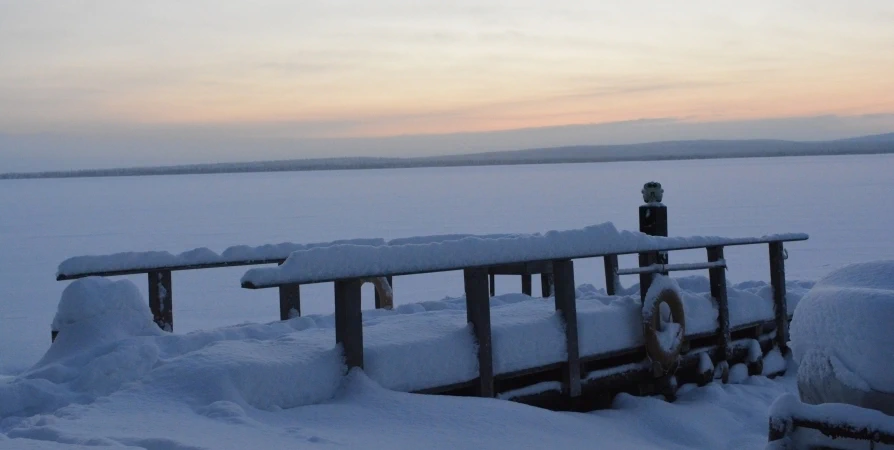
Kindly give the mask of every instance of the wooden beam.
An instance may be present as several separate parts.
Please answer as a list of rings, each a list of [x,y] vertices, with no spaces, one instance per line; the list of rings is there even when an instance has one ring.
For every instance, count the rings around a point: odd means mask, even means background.
[[[711,294],[717,303],[718,309],[719,337],[718,346],[719,362],[726,362],[730,356],[730,334],[729,313],[725,269],[723,266],[709,269],[709,273]],[[709,262],[716,262],[724,259],[722,246],[707,248],[707,256]]]
[[[493,274],[489,274],[489,295],[491,296],[495,296],[495,275]]]
[[[466,299],[467,319],[471,325],[478,347],[479,381],[478,388],[480,397],[493,397],[495,393],[492,350],[490,311],[490,297],[488,291],[488,272],[486,268],[464,269],[464,279]]]
[[[567,362],[563,368],[562,383],[564,394],[570,397],[579,397],[581,393],[581,378],[575,290],[573,263],[571,260],[559,260],[553,262],[553,269],[555,288],[555,308],[560,313],[564,323],[567,353]]]
[[[607,295],[616,295],[617,289],[619,285],[618,281],[619,281],[617,272],[618,270],[618,255],[607,255],[603,257],[604,265],[606,288]]]
[[[173,333],[172,285],[172,280],[171,271],[153,271],[148,273],[148,293],[150,310],[153,316],[153,320],[161,329]]]
[[[522,293],[531,297],[532,293],[532,274],[521,274],[521,285]]]
[[[300,292],[300,284],[286,284],[278,287],[279,296],[280,320],[287,320],[293,317],[301,317]]]
[[[363,368],[363,340],[361,298],[361,281],[357,279],[335,281],[335,313],[336,343],[342,345],[344,353],[345,362],[349,370],[355,367]]]
[[[782,354],[787,353],[788,331],[788,320],[784,262],[785,258],[785,253],[782,241],[769,243],[770,277],[771,285],[773,293],[776,328],[776,342],[779,349]]]

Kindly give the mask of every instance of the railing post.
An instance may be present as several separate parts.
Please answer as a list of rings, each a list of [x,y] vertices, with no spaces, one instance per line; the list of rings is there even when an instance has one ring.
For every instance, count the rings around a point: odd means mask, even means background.
[[[640,287],[641,301],[645,301],[646,295],[651,285],[653,278],[653,273],[639,273],[640,283]],[[651,251],[649,252],[639,254],[639,267],[647,267],[656,264],[658,260],[658,252]]]
[[[717,303],[719,330],[720,335],[718,343],[719,363],[724,369],[724,382],[727,382],[728,370],[728,360],[730,357],[730,332],[729,313],[725,269],[723,266],[709,269],[710,286],[711,294]],[[707,252],[708,262],[714,262],[724,260],[723,246],[708,247]]]
[[[375,309],[381,309],[385,306],[383,300],[380,295],[377,289],[374,290],[375,300]],[[387,276],[386,279],[393,292],[393,276]]]
[[[489,292],[490,296],[495,296],[495,274],[489,274]]]
[[[349,370],[355,367],[363,368],[363,336],[362,325],[361,292],[362,282],[358,279],[335,281],[335,324],[336,344],[342,344],[346,366]]]
[[[479,396],[484,397],[493,397],[495,393],[492,351],[490,309],[490,298],[488,290],[488,270],[480,268],[464,269],[464,279],[466,300],[467,320],[471,325],[477,345],[479,369]]]
[[[581,396],[581,379],[575,290],[573,263],[571,260],[560,260],[552,262],[555,287],[555,308],[561,315],[564,323],[567,353],[567,364],[563,367],[562,384],[562,392],[572,398]]]
[[[532,277],[531,273],[521,274],[521,283],[522,293],[531,297],[532,293]]]
[[[172,280],[171,271],[153,271],[148,273],[148,291],[150,311],[152,312],[154,322],[164,331],[173,332],[172,286]]]
[[[301,317],[300,296],[300,285],[296,284],[290,284],[288,285],[283,285],[278,287],[280,314],[280,320],[287,320],[293,317],[292,310],[294,309],[296,313],[294,317]],[[277,264],[281,266],[284,262],[284,261]]]
[[[618,269],[618,259],[617,255],[606,255],[603,257],[604,265],[606,288],[606,293],[610,296],[616,295],[617,289],[619,285],[619,277],[617,273]]]
[[[770,242],[769,247],[770,269],[770,278],[773,294],[776,329],[776,338],[777,346],[783,355],[787,353],[788,331],[788,317],[784,266],[785,254],[784,248],[782,242]]]
[[[554,289],[554,282],[552,273],[541,273],[541,293],[543,298],[547,298],[553,295]]]
[[[287,320],[292,318],[301,316],[300,293],[300,284],[287,284],[278,287],[279,296],[280,320]]]

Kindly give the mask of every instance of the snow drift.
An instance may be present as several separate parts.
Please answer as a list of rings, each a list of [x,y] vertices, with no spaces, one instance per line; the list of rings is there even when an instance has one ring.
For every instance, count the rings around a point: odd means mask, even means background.
[[[894,335],[891,325],[894,321],[894,261],[881,261],[850,265],[831,273],[819,281],[802,300],[796,309],[790,330],[791,346],[795,360],[799,362],[799,389],[803,400],[808,403],[842,402],[878,409],[894,415],[894,354],[891,349]]]

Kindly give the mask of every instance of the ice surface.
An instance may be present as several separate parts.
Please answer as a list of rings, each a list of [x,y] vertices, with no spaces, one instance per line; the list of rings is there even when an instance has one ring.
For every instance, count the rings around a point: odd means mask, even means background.
[[[894,261],[878,261],[851,265],[833,272],[818,282],[803,298],[795,311],[790,330],[791,346],[795,360],[801,363],[802,376],[806,380],[812,378],[821,379],[829,363],[839,381],[852,388],[864,390],[872,389],[888,393],[894,393],[894,371],[890,370],[894,362],[894,356],[891,352],[891,344],[894,340],[894,330],[891,326],[894,321]],[[817,371],[815,377],[806,372]]]

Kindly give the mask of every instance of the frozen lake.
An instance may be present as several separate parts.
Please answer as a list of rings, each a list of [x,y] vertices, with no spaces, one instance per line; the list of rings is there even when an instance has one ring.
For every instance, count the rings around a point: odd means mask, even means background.
[[[532,232],[576,228],[611,220],[620,229],[636,229],[642,183],[655,179],[664,185],[671,235],[751,236],[785,232],[809,232],[808,242],[789,244],[788,279],[815,279],[843,264],[894,257],[894,175],[894,155],[778,158],[390,170],[0,181],[0,374],[16,373],[35,362],[49,345],[49,326],[65,282],[53,281],[57,264],[69,256],[163,249],[176,253],[199,246],[218,251],[235,244],[255,245],[284,242],[313,242],[362,237],[391,238],[430,234]],[[175,328],[178,333],[251,321],[266,322],[279,318],[276,291],[242,291],[238,281],[245,268],[174,273]],[[462,274],[454,273],[398,278],[395,282],[395,301],[399,304],[462,295]],[[729,278],[734,281],[769,279],[766,247],[728,249]],[[308,286],[301,291],[304,314],[332,312],[331,285]],[[576,262],[576,281],[602,287],[602,260]],[[518,278],[499,278],[498,291],[518,291]],[[672,255],[674,262],[703,257],[700,253]],[[144,290],[145,278],[130,277]],[[363,302],[371,308],[371,294]],[[627,258],[622,267],[636,263]]]

